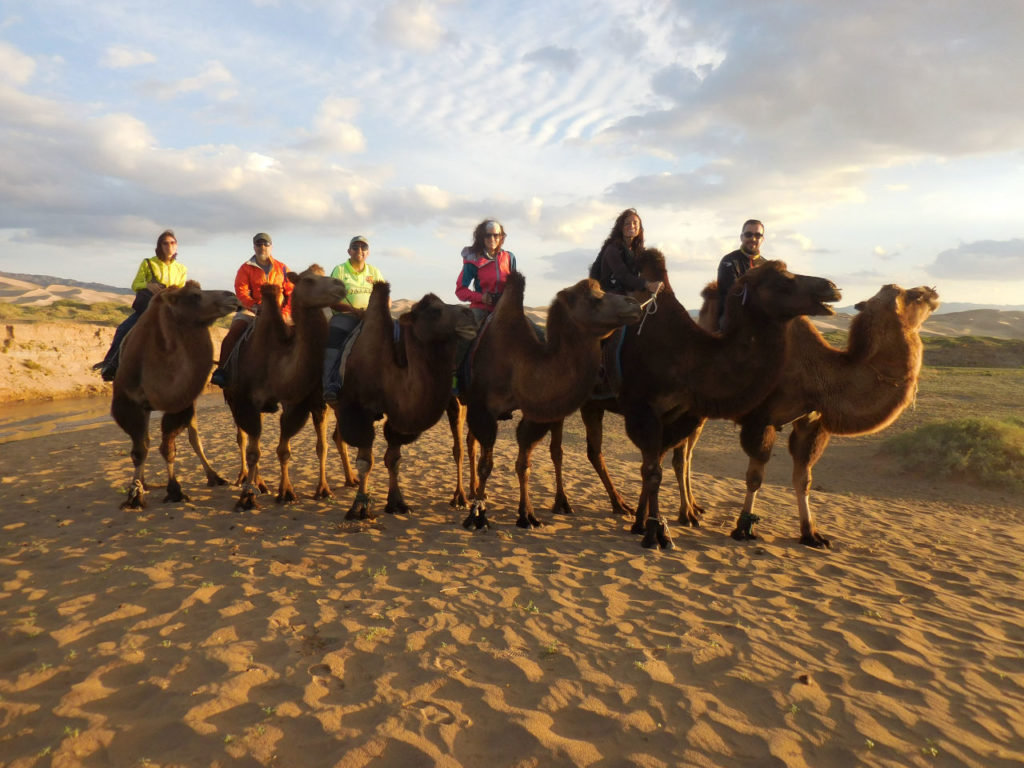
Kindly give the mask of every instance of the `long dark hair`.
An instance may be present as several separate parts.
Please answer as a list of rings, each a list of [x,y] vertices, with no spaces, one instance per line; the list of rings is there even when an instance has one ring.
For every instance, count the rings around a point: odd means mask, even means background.
[[[473,242],[469,249],[473,254],[479,257],[484,255],[485,251],[484,237],[485,237],[487,225],[493,222],[501,228],[501,237],[496,250],[501,251],[507,236],[507,232],[503,224],[499,221],[493,218],[489,218],[482,221],[476,226],[473,232]]]
[[[165,229],[158,237],[156,242],[155,253],[158,258],[161,256],[160,243],[168,235],[177,241],[176,235],[172,229]],[[171,261],[175,260],[177,256],[177,252],[171,257]]]
[[[644,233],[642,220],[635,208],[628,208],[621,212],[616,219],[610,232],[602,247],[602,251],[610,243],[617,243],[634,258],[644,250]],[[631,215],[636,216],[640,224],[639,231],[628,248],[623,238],[622,229],[625,219]]]

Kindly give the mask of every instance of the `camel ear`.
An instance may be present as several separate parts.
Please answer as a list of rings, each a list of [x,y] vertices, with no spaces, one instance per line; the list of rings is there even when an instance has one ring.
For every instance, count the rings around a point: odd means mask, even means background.
[[[292,271],[286,273],[287,279],[293,283],[299,282],[300,275]]]

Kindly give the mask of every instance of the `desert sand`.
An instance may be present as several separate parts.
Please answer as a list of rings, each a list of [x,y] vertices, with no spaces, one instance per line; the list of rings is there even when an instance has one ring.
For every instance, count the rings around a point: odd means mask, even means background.
[[[514,527],[517,498],[511,421],[502,424],[489,498],[491,529],[469,532],[459,525],[466,512],[448,507],[453,483],[448,425],[440,423],[404,452],[403,486],[413,514],[358,523],[343,520],[355,491],[341,485],[340,459],[332,454],[329,469],[336,500],[314,502],[315,462],[311,427],[293,442],[293,480],[302,500],[283,507],[265,495],[254,512],[234,512],[237,486],[209,487],[185,439],[178,439],[178,474],[190,502],[163,505],[164,465],[157,452],[158,418],[153,418],[149,507],[137,512],[119,510],[131,472],[128,438],[110,421],[104,396],[0,407],[0,766],[31,766],[517,766],[1017,766],[1024,762],[1024,598],[1021,593],[1024,504],[1009,493],[897,473],[875,454],[879,437],[836,439],[816,470],[813,502],[832,551],[801,547],[783,438],[760,499],[759,541],[740,544],[728,537],[742,498],[744,462],[733,424],[711,423],[695,455],[695,490],[707,511],[701,529],[673,528],[675,551],[645,551],[624,519],[614,519],[585,455],[579,418],[567,423],[566,479],[576,513],[531,532]],[[239,471],[233,428],[218,391],[200,399],[200,429],[213,465],[229,480]],[[638,495],[638,460],[616,417],[607,418],[608,466],[629,499]],[[539,511],[553,494],[553,475],[543,446],[534,454],[532,485]],[[21,366],[2,380],[10,391],[43,393],[47,376]],[[83,352],[43,363],[54,377],[93,361],[96,351],[83,342]],[[276,417],[269,416],[263,441],[263,474],[276,480]],[[382,511],[386,480],[378,441],[374,494]],[[674,520],[678,494],[667,479],[662,502]]]

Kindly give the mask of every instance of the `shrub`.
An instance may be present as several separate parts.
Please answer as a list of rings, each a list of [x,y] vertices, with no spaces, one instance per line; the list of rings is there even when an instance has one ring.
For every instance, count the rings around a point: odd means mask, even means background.
[[[957,420],[928,423],[914,430],[889,438],[883,444],[880,451],[897,459],[902,469],[931,476],[943,475],[1024,492],[1024,420],[1013,418],[1006,420],[979,418],[968,418]]]

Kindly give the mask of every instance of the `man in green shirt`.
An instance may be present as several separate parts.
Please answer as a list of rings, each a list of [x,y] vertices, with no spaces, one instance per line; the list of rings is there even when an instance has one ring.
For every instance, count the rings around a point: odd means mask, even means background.
[[[346,296],[342,304],[334,309],[334,314],[329,323],[329,334],[324,358],[323,377],[324,400],[329,404],[336,403],[340,392],[341,382],[339,367],[342,349],[349,334],[361,320],[367,306],[374,283],[385,280],[379,269],[367,263],[369,244],[365,237],[358,235],[351,239],[348,250],[349,259],[335,267],[330,275],[342,281],[346,288]]]

